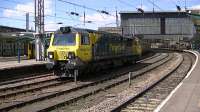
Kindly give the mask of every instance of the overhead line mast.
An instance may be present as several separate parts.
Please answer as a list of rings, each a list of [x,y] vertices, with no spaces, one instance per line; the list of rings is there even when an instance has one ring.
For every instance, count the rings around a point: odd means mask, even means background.
[[[35,39],[36,37],[35,42],[36,57],[36,61],[44,61],[45,59],[45,51],[44,36],[44,0],[35,0]]]

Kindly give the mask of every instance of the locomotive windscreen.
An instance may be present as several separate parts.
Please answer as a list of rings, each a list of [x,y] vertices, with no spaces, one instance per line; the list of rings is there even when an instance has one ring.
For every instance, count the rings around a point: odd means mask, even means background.
[[[76,35],[73,33],[69,33],[67,34],[55,34],[54,36],[53,45],[58,46],[63,46],[70,45],[68,46],[76,45]]]

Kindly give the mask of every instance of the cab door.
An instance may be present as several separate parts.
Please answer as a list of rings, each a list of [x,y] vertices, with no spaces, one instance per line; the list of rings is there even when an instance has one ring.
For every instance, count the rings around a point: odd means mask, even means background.
[[[86,62],[87,62],[91,61],[92,57],[92,48],[90,39],[91,39],[88,33],[85,33],[80,35],[80,40],[78,53],[81,59],[82,60]]]

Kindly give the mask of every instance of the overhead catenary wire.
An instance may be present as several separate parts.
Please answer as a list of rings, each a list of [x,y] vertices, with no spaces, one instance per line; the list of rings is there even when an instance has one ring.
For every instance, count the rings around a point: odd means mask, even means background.
[[[173,4],[177,5],[177,4],[174,0],[170,0]]]
[[[56,18],[57,18],[65,20],[74,21],[72,22],[76,21],[79,22],[83,22],[85,21],[78,20],[71,18],[71,19],[63,17],[56,16]],[[45,17],[55,17],[55,15],[45,15]]]
[[[102,10],[98,10],[94,8],[89,7],[75,3],[64,0],[58,0],[58,1],[69,4],[79,7],[89,10],[93,11],[104,14],[112,16],[115,16],[111,14],[106,11]]]
[[[171,1],[176,7],[178,11],[181,11],[181,5],[179,5],[180,3],[180,1],[178,1],[179,3],[174,2],[176,1],[171,0]],[[185,11],[187,9],[186,6],[186,2],[185,5]],[[186,1],[187,0],[185,0],[185,1]]]
[[[24,19],[14,18],[10,17],[6,17],[0,16],[0,19],[8,19],[20,21],[25,22],[27,21]]]
[[[13,3],[21,4],[25,4],[23,2],[19,2],[19,0],[18,1],[12,0],[3,0],[5,1]]]
[[[141,3],[141,8],[139,8],[124,1],[120,0],[117,1],[127,6],[136,8],[137,10],[138,11],[142,13],[144,13],[144,10],[142,8],[142,0]]]
[[[26,23],[26,20],[24,19],[14,18],[10,17],[6,17],[0,16],[0,19],[5,19],[14,20],[20,22]],[[33,21],[29,21],[29,23],[33,23]],[[22,24],[25,25],[27,24]]]
[[[26,13],[30,13],[34,14],[35,13],[30,11],[26,11],[15,9],[9,8],[0,6],[1,9],[13,10],[14,11]],[[31,16],[31,15],[30,14],[30,16]]]
[[[57,17],[57,13],[60,12],[62,12],[69,15],[70,16],[73,16],[84,17],[84,14],[87,19],[87,17],[85,11],[85,9],[83,15],[80,15],[82,14],[75,12],[77,11],[67,11],[54,8],[56,9],[53,9],[57,11],[58,12],[54,12],[54,16],[55,17]],[[53,16],[53,15],[44,15],[47,16]],[[55,0],[55,1],[56,1],[57,0]],[[56,4],[56,3],[55,2],[55,4]],[[56,8],[56,5],[55,6]],[[70,18],[71,18],[72,17],[70,17]]]
[[[28,5],[23,2],[21,2],[13,0],[4,0],[4,1],[12,3],[16,3],[22,5]],[[47,9],[49,8],[45,8],[43,9]],[[30,3],[31,3],[31,2],[30,1]]]
[[[14,9],[5,7],[2,7],[0,6],[1,9],[6,9],[19,12],[26,13],[30,13],[34,14],[34,12],[29,12],[21,10]],[[49,15],[45,14],[45,17],[54,17],[62,19],[72,20],[73,19],[71,19],[63,17],[61,17],[53,15]],[[74,21],[77,21],[82,22],[78,20],[73,20]],[[30,15],[28,16],[35,17],[31,15]],[[18,18],[18,20],[19,20],[19,19]],[[25,20],[24,19],[24,21],[25,21]]]
[[[83,5],[81,5],[74,3],[63,0],[58,0],[58,1],[69,4],[83,8],[90,10],[99,12],[99,10],[93,8],[87,7]]]
[[[142,0],[141,3],[141,8],[139,8],[135,6],[129,4],[129,3],[119,0],[117,1],[123,4],[131,7],[135,7],[135,10],[136,8],[138,12],[144,13],[144,10],[142,8]]]
[[[0,6],[0,9],[5,9],[14,11],[19,12],[23,12],[24,14],[20,16],[26,16],[26,13],[30,13],[29,12],[18,10],[13,9],[9,8],[3,7]],[[0,18],[6,18],[11,19],[15,20],[13,19],[17,20],[21,20],[24,21],[22,20],[27,21],[23,19],[13,18],[4,16]],[[33,15],[29,15],[31,17],[35,17]],[[30,17],[30,19],[31,19],[31,18]]]
[[[101,14],[105,14],[110,16],[114,16],[114,17],[116,16],[112,15],[106,11],[102,10],[98,10],[94,8],[92,8],[82,5],[70,2],[63,0],[56,0],[54,1],[59,1],[63,2],[76,6],[84,8],[84,10],[86,9],[90,10],[95,11]],[[73,21],[84,22],[84,21],[76,20],[72,18],[70,18],[58,17],[56,13],[58,11],[55,9],[56,12],[54,13],[54,17],[53,15],[49,15],[45,14],[45,17],[51,17],[58,18],[60,19]],[[34,14],[35,13],[31,11],[27,11],[16,9],[8,8],[4,7],[0,7],[0,8],[5,9],[11,10],[19,12],[28,13]],[[12,3],[23,4],[21,5],[26,5],[25,3],[13,0],[4,0]],[[85,21],[86,23],[92,23],[96,21],[87,20],[90,22]],[[85,11],[83,16],[86,18],[87,18],[86,13],[85,15]],[[33,17],[35,16],[31,15],[29,16]],[[67,13],[65,11],[61,11],[63,12]],[[82,17],[81,14],[80,17]]]
[[[121,0],[116,0],[119,2],[122,4],[123,4],[130,7],[137,7],[131,4]]]
[[[53,17],[58,18],[64,20],[72,21],[72,22],[76,21],[80,23],[82,23],[83,21],[72,19],[67,18],[63,17],[61,17],[53,15],[45,15],[45,18],[49,17]],[[7,17],[2,16],[4,17],[0,17],[0,19],[8,19],[17,21],[24,22],[25,24],[26,20],[24,19],[19,18],[21,19],[17,18]],[[16,11],[20,12],[24,12],[26,11],[22,11],[8,8],[2,7],[0,7],[0,8],[5,9],[13,10]],[[95,24],[93,23],[94,21],[90,22],[84,22],[89,24]],[[55,23],[45,23],[45,25],[50,24],[57,24]],[[33,22],[34,24],[34,21],[29,22],[32,23]]]
[[[159,9],[159,10],[164,11],[161,7],[156,4],[154,4],[156,3],[150,0],[147,0],[148,2],[152,4]]]
[[[54,0],[57,1],[73,5],[79,7],[89,10],[95,11],[98,12],[102,17],[102,13],[103,14],[110,16],[116,17],[116,15],[113,15],[107,12],[107,11],[95,9],[95,8],[88,7],[84,5],[81,5],[76,3],[70,2],[66,0]],[[58,15],[56,14],[59,10],[56,9],[56,6],[55,8],[55,13],[53,15],[49,15],[45,14],[45,17],[52,17],[61,19],[65,20],[74,21],[83,22],[87,20],[80,21],[82,20],[66,17],[61,16],[63,17],[56,16]],[[28,12],[26,11],[15,9],[6,8],[8,9],[17,11],[26,13]],[[84,14],[80,15],[78,12],[79,16],[80,17],[84,17],[84,19],[87,18],[87,15],[86,15],[84,10]],[[22,4],[22,2],[20,2],[13,0],[8,0],[8,1]],[[128,2],[124,2],[124,4],[128,5],[129,4]],[[131,8],[131,6],[136,7],[133,5],[129,5]],[[28,13],[33,13],[34,15],[34,12],[30,12],[30,11]],[[92,24],[94,22],[96,21],[92,21]],[[122,0],[118,0],[121,1],[123,4]],[[61,11],[64,12],[66,13],[66,11]],[[71,14],[70,17],[72,16]],[[91,22],[87,22],[90,23],[91,23]],[[24,5],[26,5],[25,3]]]
[[[11,3],[17,3],[21,5],[28,5],[26,4],[25,3],[13,0],[3,0]],[[63,10],[57,10],[56,7],[56,3],[57,5],[56,1],[58,0],[55,0],[54,7],[55,8],[54,11],[55,11],[54,14],[56,17],[56,11],[62,12],[66,12]],[[12,10],[15,10],[21,12],[29,12],[27,11],[26,11],[15,9],[8,8],[2,7],[0,5],[0,9],[1,8]],[[28,11],[30,12],[28,13],[36,14],[34,12]],[[47,9],[49,8],[44,8]]]
[[[70,4],[74,6],[80,7],[84,9],[84,15],[83,13],[84,21],[82,22],[85,22],[86,15],[85,14],[85,9],[97,12],[102,16],[103,19],[105,17],[101,14],[103,14],[111,16],[116,17],[116,15],[113,15],[108,12],[104,10],[98,10],[94,8],[88,7],[84,5],[82,5],[75,3],[64,0],[57,0],[64,3]],[[76,11],[74,12],[65,12],[71,15],[70,16],[72,15],[82,17],[79,13],[76,13]],[[89,21],[91,22],[87,22],[90,23],[95,21]]]

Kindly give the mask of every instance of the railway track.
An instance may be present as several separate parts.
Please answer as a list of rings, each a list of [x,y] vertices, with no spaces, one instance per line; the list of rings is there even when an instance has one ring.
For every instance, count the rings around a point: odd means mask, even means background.
[[[35,111],[48,110],[60,105],[63,103],[71,102],[72,99],[73,101],[80,98],[94,93],[95,92],[102,91],[102,88],[97,89],[95,91],[89,92],[88,93],[88,94],[81,95],[79,94],[80,97],[75,97],[70,100],[70,98],[65,101],[64,102],[63,99],[70,95],[65,95],[69,93],[73,94],[71,95],[75,95],[74,93],[82,89],[87,90],[84,88],[89,88],[94,87],[96,88],[96,84],[105,84],[101,82],[103,82],[107,81],[113,78],[114,78],[114,76],[112,77],[106,79],[102,79],[98,81],[94,82],[79,82],[79,84],[78,85],[74,85],[74,83],[70,82],[63,84],[59,84],[63,86],[61,87],[56,87],[58,88],[53,90],[49,89],[48,91],[48,88],[45,92],[39,93],[39,96],[35,97],[36,96],[31,96],[27,98],[23,99],[22,97],[21,101],[17,101],[13,103],[5,103],[1,105],[0,106],[0,110],[2,111],[6,111],[11,110],[16,107],[21,107],[23,108],[18,108],[20,112],[21,111],[29,111],[29,109],[33,109],[34,108],[34,110]],[[160,59],[161,60],[167,57],[165,56],[167,55],[163,56],[158,55],[154,57],[157,57],[158,59],[157,60],[153,59],[149,59],[151,60],[155,62],[156,62]],[[54,102],[53,98],[54,99],[57,99],[54,101],[58,104],[51,105],[47,105],[48,103],[45,102]],[[37,104],[39,104],[39,107],[40,107],[42,103],[43,105],[44,103],[43,108],[39,108],[36,106],[38,108],[35,108],[33,107]],[[17,93],[12,93],[16,95],[24,92],[20,91]],[[113,84],[108,85],[104,89],[111,87]],[[63,101],[58,103],[58,96],[62,99],[59,101]],[[128,79],[124,79],[120,81],[122,82],[117,82],[120,83],[127,80]],[[47,88],[49,86],[42,86],[43,88]],[[115,77],[118,77],[119,79],[119,75],[115,75]],[[33,91],[28,89],[25,91]],[[42,88],[38,87],[38,91],[39,90]],[[150,60],[146,60],[147,62]],[[46,104],[46,108],[45,105],[45,103]],[[35,109],[39,109],[37,110],[35,110]],[[120,73],[123,74],[125,73]],[[103,85],[99,86],[100,87]],[[62,96],[66,96],[64,97]],[[48,97],[48,101],[47,99]],[[77,93],[76,94],[77,96]],[[52,100],[49,100],[50,99]],[[23,107],[24,106],[26,107]],[[30,107],[32,108],[29,108]]]
[[[40,75],[35,74],[35,76],[25,77],[26,78],[15,79],[13,80],[0,82],[0,86],[5,85],[11,84],[15,84],[19,82],[32,80],[44,77],[52,76],[54,74],[48,73],[42,73],[44,74]]]
[[[189,54],[182,54],[184,55],[184,59],[180,66],[175,70],[168,76],[164,79],[159,82],[158,83],[158,84],[154,86],[149,90],[143,93],[137,97],[132,99],[128,104],[124,104],[124,108],[120,107],[117,109],[113,111],[131,112],[129,111],[146,112],[153,112],[156,108],[170,93],[184,78],[190,69],[192,65],[192,62],[194,62],[194,60],[192,60],[192,56]],[[131,102],[133,103],[130,103]]]
[[[35,77],[30,79],[27,79],[23,81],[15,83],[13,82],[8,83],[4,85],[1,85],[0,88],[0,94],[5,93],[8,91],[18,90],[21,89],[25,88],[39,85],[43,83],[47,83],[52,81],[56,81],[54,80],[59,79],[51,74],[46,74],[44,75],[39,77]]]
[[[34,93],[42,90],[43,89],[55,87],[65,84],[69,82],[73,82],[71,80],[65,81],[57,81],[57,77],[56,77],[51,74],[46,74],[44,75],[37,76],[33,77],[30,77],[22,79],[11,81],[4,82],[4,85],[7,85],[5,86],[0,87],[0,97],[1,103],[4,102],[9,102],[8,100],[15,100],[17,95],[19,98],[19,96],[23,97],[25,96],[34,94]],[[158,53],[157,54],[144,60],[140,60],[143,61],[154,58],[154,57],[158,57],[162,54]],[[40,80],[41,78],[45,78],[48,77],[48,79]],[[19,82],[21,83],[18,83]],[[30,94],[27,94],[28,93]],[[10,98],[11,96],[11,99]]]
[[[91,112],[96,111],[94,112],[109,111],[115,111],[119,109],[117,108],[122,106],[121,105],[125,103],[129,99],[133,97],[136,97],[144,91],[146,91],[151,87],[156,84],[157,84],[157,82],[161,80],[169,74],[176,68],[180,65],[182,61],[182,57],[180,54],[176,54],[173,58],[166,63],[156,68],[151,71],[149,71],[140,76],[133,79],[133,83],[130,87],[126,88],[124,85],[124,90],[121,92],[116,92],[113,97],[109,98],[106,98],[102,101],[93,106],[89,106],[89,108],[83,109],[80,110],[84,112]],[[163,71],[163,66],[166,69],[164,70]],[[63,110],[65,110],[64,108]]]
[[[8,90],[5,92],[6,91],[0,92],[0,98],[1,102],[0,103],[7,102],[9,102],[9,100],[14,100],[18,98],[23,97],[34,94],[35,93],[39,91],[42,91],[44,89],[50,88],[65,84],[69,82],[73,82],[70,80],[64,81],[52,80],[48,80],[44,82],[39,82],[39,84],[32,86],[20,89],[12,90],[8,91]]]
[[[173,70],[167,74],[162,78],[156,82],[152,84],[150,85],[152,86],[147,87],[147,85],[144,86],[144,89],[140,89],[142,90],[136,94],[132,94],[132,97],[128,97],[125,101],[122,101],[117,105],[113,104],[111,105],[116,105],[111,108],[112,109],[107,109],[101,110],[101,108],[96,107],[96,110],[105,111],[110,111],[114,112],[118,111],[127,112],[153,112],[153,111],[167,96],[179,83],[185,76],[190,69],[191,65],[194,60],[187,54],[184,54],[183,57],[183,61],[180,61],[180,64]],[[107,105],[105,106],[109,107],[111,106]],[[122,97],[121,97],[121,100],[124,98]],[[91,110],[86,110],[89,111],[93,111]],[[193,61],[191,61],[192,59]],[[126,95],[125,97],[127,97]]]

